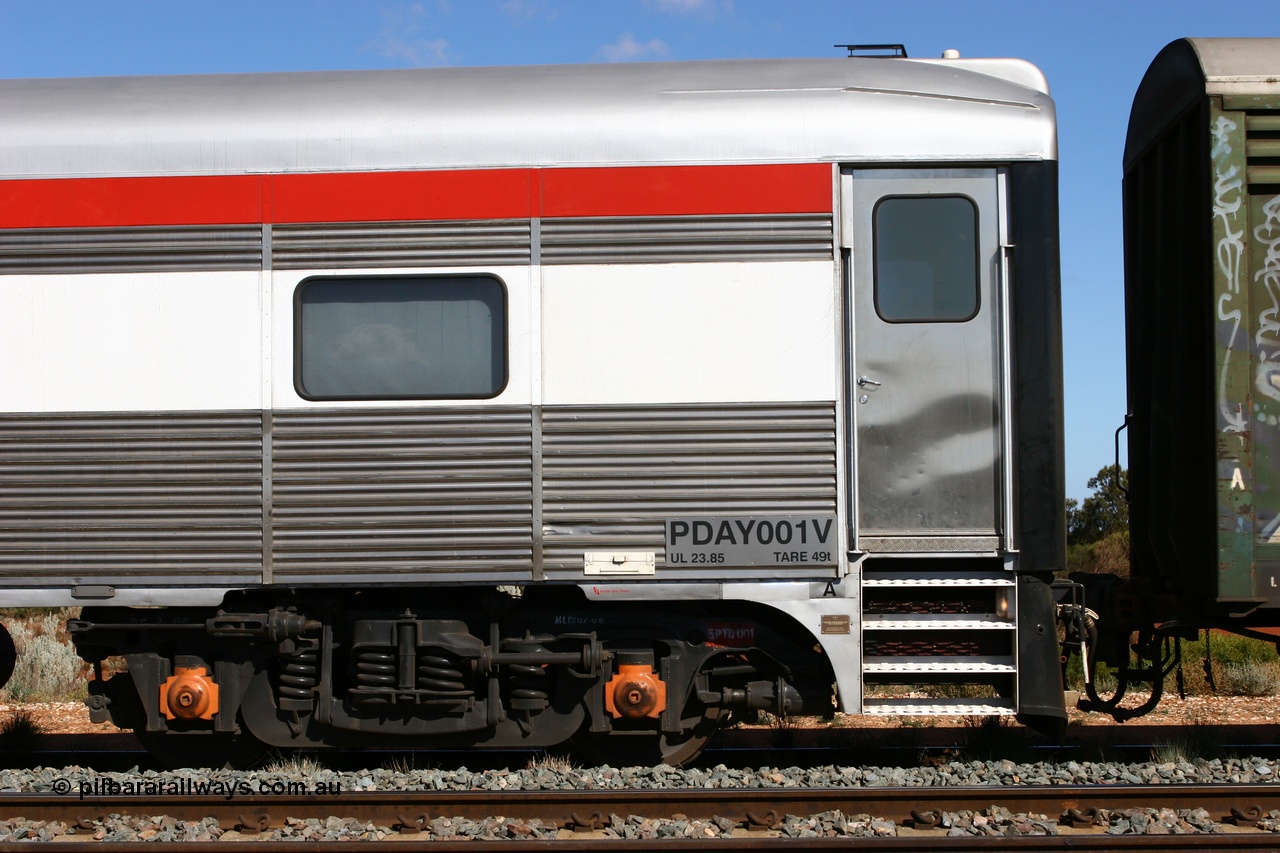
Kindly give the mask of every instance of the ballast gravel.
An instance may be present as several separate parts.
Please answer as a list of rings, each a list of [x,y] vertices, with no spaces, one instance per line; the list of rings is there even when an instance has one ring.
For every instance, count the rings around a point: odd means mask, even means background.
[[[1260,783],[1276,781],[1280,766],[1268,759],[1227,758],[1163,763],[963,761],[925,767],[732,768],[722,765],[709,768],[574,768],[547,762],[516,770],[450,770],[378,769],[340,773],[307,762],[285,763],[281,768],[246,771],[205,770],[101,772],[81,767],[0,770],[0,791],[51,793],[76,797],[81,790],[101,796],[120,791],[121,811],[78,826],[21,819],[0,820],[0,841],[50,841],[62,836],[105,841],[166,841],[233,840],[239,833],[211,818],[195,821],[125,813],[129,794],[246,794],[283,789],[291,783],[334,793],[353,791],[504,791],[691,788],[706,789],[925,787],[1096,784]],[[983,810],[941,814],[933,830],[949,836],[1057,835],[1063,831],[1056,815],[1017,814],[996,806]],[[1128,809],[1098,811],[1093,827],[1111,834],[1178,834],[1222,831],[1205,810]],[[690,820],[612,814],[601,838],[726,838],[743,829],[728,819]],[[422,839],[554,839],[561,830],[552,825],[501,816],[480,820],[440,817],[421,827]],[[783,837],[895,836],[904,828],[876,816],[831,813],[787,817],[774,830]],[[262,840],[376,840],[399,834],[396,828],[331,817],[327,819],[290,819],[285,826],[254,836]],[[1258,818],[1256,829],[1280,833],[1280,810]]]

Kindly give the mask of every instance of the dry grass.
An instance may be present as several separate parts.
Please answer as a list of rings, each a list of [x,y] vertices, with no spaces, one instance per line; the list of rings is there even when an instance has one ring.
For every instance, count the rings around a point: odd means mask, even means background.
[[[327,769],[319,759],[311,755],[294,753],[289,755],[278,755],[262,767],[263,772],[281,775],[291,778],[308,779]]]
[[[568,757],[559,755],[541,754],[529,759],[526,769],[533,772],[544,771],[560,774],[570,773],[579,769]]]
[[[39,746],[44,734],[43,730],[33,714],[24,707],[11,712],[0,724],[0,751],[15,753],[31,751]]]
[[[1158,763],[1191,763],[1216,757],[1223,757],[1224,753],[1218,741],[1218,734],[1212,729],[1215,724],[1198,718],[1193,724],[1181,728],[1178,736],[1168,742],[1154,746],[1151,755],[1152,761]]]
[[[1258,697],[1276,695],[1280,690],[1280,663],[1257,661],[1230,662],[1223,665],[1219,688],[1229,695],[1252,697]]]
[[[999,715],[962,717],[964,733],[963,741],[960,747],[960,755],[966,760],[990,760],[1010,757],[1010,747],[1009,730],[1015,726],[1014,717]]]

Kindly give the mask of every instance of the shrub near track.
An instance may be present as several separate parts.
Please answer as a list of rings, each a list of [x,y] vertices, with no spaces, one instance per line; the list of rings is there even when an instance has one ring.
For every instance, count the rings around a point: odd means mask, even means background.
[[[1216,630],[1201,632],[1196,640],[1181,642],[1184,683],[1186,694],[1196,696],[1271,696],[1280,694],[1280,658],[1274,643]],[[1073,656],[1068,666],[1067,679],[1069,689],[1084,690],[1079,656]],[[1096,676],[1100,692],[1107,693],[1114,690],[1116,681],[1108,665],[1100,664]],[[1176,694],[1177,686],[1175,673],[1166,678],[1165,691],[1171,695]]]
[[[11,634],[17,651],[18,663],[10,680],[0,693],[0,700],[19,703],[36,702],[62,702],[82,700],[87,696],[86,680],[91,670],[75,651],[65,630],[66,620],[79,616],[79,608],[46,609],[29,608],[5,611],[0,619]]]

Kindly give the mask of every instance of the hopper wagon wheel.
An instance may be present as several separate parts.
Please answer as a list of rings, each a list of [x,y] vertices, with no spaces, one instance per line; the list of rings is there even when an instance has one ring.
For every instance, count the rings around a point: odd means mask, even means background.
[[[683,721],[683,732],[671,733],[655,731],[617,731],[606,733],[592,733],[584,726],[570,741],[570,751],[578,759],[593,765],[608,765],[616,767],[635,766],[649,767],[658,765],[683,766],[691,762],[701,754],[714,734],[722,728],[729,716],[729,711],[718,707],[703,706],[695,701],[687,708]]]
[[[265,758],[270,750],[270,746],[260,741],[242,727],[241,732],[235,733],[205,731],[189,732],[149,732],[142,730],[134,731],[140,743],[154,761],[166,769],[226,769],[241,770],[253,767]]]
[[[5,626],[0,623],[0,688],[4,687],[13,675],[17,659],[17,652],[13,639]]]

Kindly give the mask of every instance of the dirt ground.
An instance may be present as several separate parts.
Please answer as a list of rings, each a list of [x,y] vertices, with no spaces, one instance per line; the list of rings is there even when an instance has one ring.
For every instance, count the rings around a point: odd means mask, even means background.
[[[1166,695],[1153,713],[1125,722],[1125,726],[1234,725],[1260,725],[1280,722],[1280,696],[1264,697],[1212,697],[1190,696],[1185,699]],[[24,712],[36,721],[42,732],[54,734],[118,733],[122,730],[108,723],[94,724],[89,721],[88,709],[80,702],[60,703],[0,704],[0,725],[12,714]],[[838,727],[843,728],[871,728],[953,726],[958,722],[955,717],[926,717],[866,716],[838,714],[833,722],[825,722],[816,718],[803,718],[792,721],[790,728]],[[1097,726],[1118,725],[1108,716],[1097,713],[1085,713],[1073,708],[1069,710],[1069,724],[1073,726]]]

